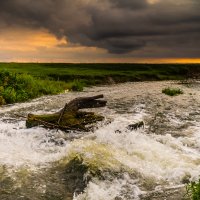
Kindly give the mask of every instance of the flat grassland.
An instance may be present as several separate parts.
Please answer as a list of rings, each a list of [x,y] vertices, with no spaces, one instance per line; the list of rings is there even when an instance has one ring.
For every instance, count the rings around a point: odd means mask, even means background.
[[[27,74],[44,79],[49,78],[55,80],[61,80],[67,82],[78,80],[83,82],[87,85],[92,85],[113,82],[140,81],[163,80],[180,80],[190,78],[195,78],[200,72],[200,64],[102,64],[84,64],[50,63],[0,63],[0,70],[6,69],[7,70],[16,73],[23,73]]]

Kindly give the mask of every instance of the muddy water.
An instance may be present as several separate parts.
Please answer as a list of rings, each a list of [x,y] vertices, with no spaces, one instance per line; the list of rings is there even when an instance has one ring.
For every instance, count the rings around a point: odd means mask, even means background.
[[[27,103],[18,104],[1,107],[0,113],[0,199],[10,200],[21,199],[50,200],[63,199],[86,200],[153,199],[185,199],[185,183],[198,178],[200,173],[200,106],[200,91],[198,85],[180,85],[175,82],[144,82],[142,83],[128,83],[110,86],[89,88],[80,93],[68,93],[55,96],[49,96],[40,98]],[[86,96],[104,94],[108,102],[108,107],[101,109],[95,109],[95,111],[105,116],[105,121],[97,125],[97,129],[87,134],[81,132],[65,133],[61,131],[46,130],[41,127],[26,129],[24,119],[15,115],[25,116],[29,113],[45,113],[58,111],[68,101],[79,96]],[[65,169],[73,156],[81,158],[84,164],[101,172],[101,177],[90,174],[87,180],[88,174],[86,168],[83,174],[77,172],[80,168],[74,166],[77,171],[69,174]],[[163,88],[170,86],[183,88],[184,94],[176,97],[169,97],[161,93]],[[141,121],[145,121],[145,127],[140,129],[131,131],[125,128],[129,125]]]

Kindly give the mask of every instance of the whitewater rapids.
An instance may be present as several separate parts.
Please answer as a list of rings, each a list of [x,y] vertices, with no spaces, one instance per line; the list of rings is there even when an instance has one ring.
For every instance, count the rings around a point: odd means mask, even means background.
[[[6,177],[13,178],[12,187],[23,190],[23,196],[19,191],[19,199],[28,199],[30,194],[27,194],[25,186],[20,182],[16,181],[16,174],[25,169],[36,174],[44,169],[51,168],[53,163],[61,160],[73,154],[80,155],[86,163],[94,163],[99,169],[105,168],[118,173],[108,174],[106,180],[100,180],[94,177],[89,182],[87,186],[81,194],[74,193],[74,200],[106,200],[159,199],[181,199],[184,195],[185,189],[185,183],[192,180],[198,180],[200,173],[200,126],[199,122],[200,118],[200,92],[198,84],[190,85],[185,85],[170,81],[164,82],[152,82],[128,83],[106,86],[88,88],[83,92],[60,94],[61,95],[43,97],[26,103],[4,106],[0,110],[0,180]],[[47,130],[41,127],[26,129],[25,124],[25,119],[16,117],[16,113],[26,117],[28,113],[49,113],[54,112],[63,107],[65,103],[79,96],[91,96],[104,93],[105,98],[108,102],[108,107],[92,110],[106,117],[105,122],[97,124],[98,128],[93,132],[87,133],[71,133],[67,134],[61,131],[51,130]],[[42,199],[50,200],[44,194],[50,186],[44,182],[41,184],[42,175],[40,173],[37,184],[37,175],[35,179],[38,200]],[[180,88],[184,91],[183,95],[172,97],[162,94],[162,89],[166,87],[176,87]],[[145,127],[137,130],[130,131],[125,128],[129,125],[141,121],[145,121]],[[0,199],[13,199],[7,193],[3,195],[4,190],[0,190]],[[6,182],[4,186],[6,189]]]

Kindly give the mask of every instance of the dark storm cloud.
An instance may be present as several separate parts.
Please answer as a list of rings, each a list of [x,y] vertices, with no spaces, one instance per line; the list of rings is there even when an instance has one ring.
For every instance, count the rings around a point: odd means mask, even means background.
[[[122,8],[137,9],[146,7],[148,4],[146,0],[111,0],[111,2],[112,2],[114,6]]]
[[[200,11],[199,13],[200,4],[200,0],[179,0],[175,1],[169,0],[160,0],[155,3],[145,0],[33,0],[0,0],[0,28],[4,28],[13,26],[22,27],[29,27],[35,29],[40,28],[44,28],[48,30],[59,38],[66,37],[72,43],[78,43],[82,45],[98,47],[106,49],[111,53],[119,54],[143,49],[150,46],[161,48],[171,48],[180,50],[179,47],[189,49],[188,51],[180,51],[179,56],[199,56],[198,47],[199,43],[194,41],[200,41]],[[191,44],[194,50],[191,50]]]

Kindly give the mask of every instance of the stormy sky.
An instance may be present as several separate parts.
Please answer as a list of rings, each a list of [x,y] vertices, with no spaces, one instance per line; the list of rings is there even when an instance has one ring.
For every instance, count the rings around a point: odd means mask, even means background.
[[[133,62],[155,60],[176,60],[180,59],[185,60],[200,60],[200,0],[95,0],[0,0],[0,61],[21,61],[80,62]]]

